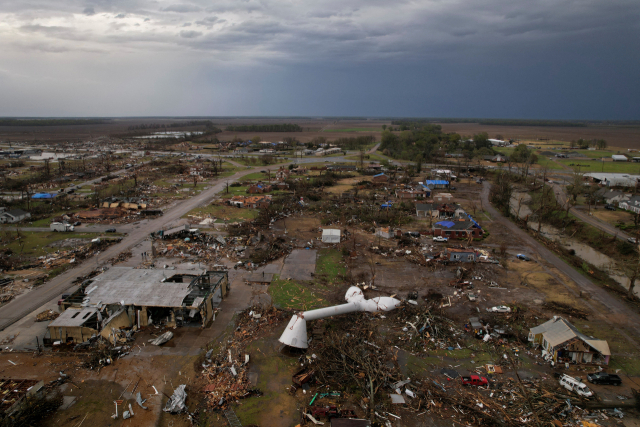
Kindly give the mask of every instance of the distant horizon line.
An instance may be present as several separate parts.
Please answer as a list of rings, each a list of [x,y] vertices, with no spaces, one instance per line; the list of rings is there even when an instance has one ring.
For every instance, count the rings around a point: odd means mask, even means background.
[[[336,119],[347,120],[369,120],[373,121],[386,120],[407,120],[430,121],[444,121],[450,123],[476,123],[480,121],[513,121],[534,122],[547,121],[551,122],[584,123],[598,122],[603,123],[640,123],[640,119],[598,119],[594,118],[568,119],[536,118],[506,117],[486,117],[482,118],[472,117],[439,117],[417,116],[346,116],[314,115],[300,116],[284,115],[280,116],[276,115],[249,115],[245,116],[239,115],[218,116],[212,115],[157,115],[145,116],[140,116],[0,116],[0,120],[12,119],[17,120],[36,120],[57,119],[61,120],[70,119],[90,120],[93,119],[297,119],[320,120]]]

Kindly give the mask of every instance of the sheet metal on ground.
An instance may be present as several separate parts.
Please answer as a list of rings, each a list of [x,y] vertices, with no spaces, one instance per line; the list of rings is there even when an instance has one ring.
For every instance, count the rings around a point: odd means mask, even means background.
[[[282,278],[290,278],[294,280],[312,280],[312,273],[315,272],[317,251],[315,250],[305,250],[295,249],[286,258],[280,276]]]

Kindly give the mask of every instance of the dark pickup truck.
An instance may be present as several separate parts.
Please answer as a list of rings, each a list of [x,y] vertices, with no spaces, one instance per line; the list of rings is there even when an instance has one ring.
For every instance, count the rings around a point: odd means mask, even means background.
[[[622,381],[618,375],[605,373],[603,372],[597,372],[599,373],[588,374],[587,377],[588,381],[594,384],[615,385],[621,385]]]

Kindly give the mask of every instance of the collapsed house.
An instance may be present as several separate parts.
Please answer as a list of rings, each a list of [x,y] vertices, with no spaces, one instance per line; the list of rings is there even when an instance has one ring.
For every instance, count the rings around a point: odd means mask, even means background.
[[[251,208],[266,208],[270,205],[272,196],[270,195],[263,196],[234,196],[228,200],[229,205],[234,206],[240,208],[246,207]]]
[[[608,365],[611,353],[607,341],[593,338],[581,333],[569,322],[563,318],[555,315],[553,318],[541,325],[531,328],[529,333],[528,340],[534,344],[541,346],[545,355],[549,355],[555,363],[561,363],[572,362],[577,363],[589,363],[603,365]]]
[[[62,306],[65,310],[60,316],[48,325],[49,338],[44,342],[79,343],[99,334],[109,341],[113,340],[117,330],[135,326],[139,328],[161,323],[169,327],[186,326],[198,326],[205,327],[210,321],[215,320],[215,311],[229,290],[228,272],[224,271],[177,270],[153,269],[137,269],[130,267],[113,267],[103,273],[84,282],[78,290],[63,301]]]
[[[31,396],[36,397],[41,397],[45,390],[44,385],[44,381],[40,380],[26,379],[8,379],[4,378],[0,380],[0,416],[6,421],[10,420],[24,409],[26,409],[24,404],[27,397]]]

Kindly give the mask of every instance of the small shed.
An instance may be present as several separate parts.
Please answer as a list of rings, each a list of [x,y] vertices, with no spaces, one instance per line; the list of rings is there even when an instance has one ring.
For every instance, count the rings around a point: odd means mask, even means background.
[[[322,242],[325,243],[340,243],[340,230],[336,229],[324,229],[322,233]]]

